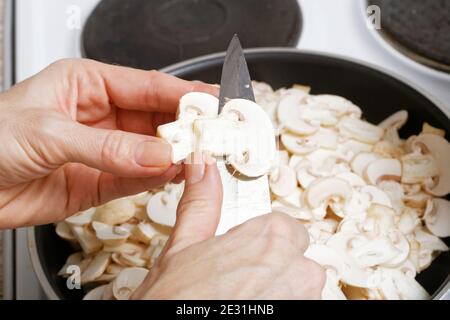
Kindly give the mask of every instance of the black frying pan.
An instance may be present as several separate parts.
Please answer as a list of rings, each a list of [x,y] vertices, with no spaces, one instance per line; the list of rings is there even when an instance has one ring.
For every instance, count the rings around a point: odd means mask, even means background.
[[[420,132],[423,121],[446,130],[449,140],[450,126],[449,113],[444,111],[443,107],[409,84],[371,66],[339,57],[299,51],[292,49],[269,49],[246,50],[246,57],[252,79],[269,83],[275,88],[290,86],[295,83],[311,85],[313,94],[326,93],[344,96],[362,108],[365,118],[372,122],[377,123],[398,110],[405,109],[409,111],[409,121],[400,134],[405,137]],[[71,252],[70,245],[56,235],[52,225],[30,228],[29,243],[33,265],[40,281],[49,298],[58,299],[80,299],[84,294],[84,290],[67,290],[66,279],[57,276],[57,273]],[[190,80],[200,80],[211,83],[219,83],[224,54],[215,54],[195,59],[169,67],[164,70],[182,78]],[[440,255],[429,268],[419,274],[417,278],[430,294],[436,294],[443,285],[449,282],[446,279],[450,271],[450,252]],[[446,243],[450,246],[450,239],[445,239]]]

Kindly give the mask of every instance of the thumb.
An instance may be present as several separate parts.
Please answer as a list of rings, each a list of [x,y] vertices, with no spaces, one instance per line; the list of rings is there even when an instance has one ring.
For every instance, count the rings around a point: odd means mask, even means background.
[[[66,134],[67,138],[64,139],[63,148],[65,161],[82,163],[90,167],[122,177],[136,178],[139,177],[148,177],[163,174],[171,165],[171,156],[172,150],[170,145],[160,138],[116,130],[109,130],[89,127],[78,123],[74,123],[70,133]]]
[[[179,251],[189,246],[208,239],[214,237],[220,218],[222,202],[222,185],[220,175],[216,165],[215,159],[205,155],[199,154],[191,154],[186,161],[185,166],[185,187],[184,192],[177,209],[177,217],[176,224],[169,243],[170,251],[175,252]]]

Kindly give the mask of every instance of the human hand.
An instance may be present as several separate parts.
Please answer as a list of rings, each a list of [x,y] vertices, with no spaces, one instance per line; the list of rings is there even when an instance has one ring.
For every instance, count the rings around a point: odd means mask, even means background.
[[[220,217],[222,194],[220,176],[215,163],[207,157],[204,162],[198,161],[185,165],[186,184],[183,196],[178,207],[176,224],[166,246],[144,282],[133,294],[133,299],[319,299],[324,285],[325,277],[324,271],[318,264],[302,256],[308,245],[309,238],[305,228],[296,220],[284,214],[273,213],[250,220],[243,224],[232,229],[222,236],[214,237]]]
[[[144,71],[108,65],[93,61],[73,59],[59,61],[33,77],[22,82],[0,96],[0,219],[0,229],[46,223],[61,220],[74,213],[106,202],[116,198],[136,193],[159,186],[173,179],[182,168],[171,164],[171,146],[154,136],[158,125],[172,121],[181,96],[190,91],[202,91],[217,95],[218,89],[209,85],[186,81],[154,71]]]

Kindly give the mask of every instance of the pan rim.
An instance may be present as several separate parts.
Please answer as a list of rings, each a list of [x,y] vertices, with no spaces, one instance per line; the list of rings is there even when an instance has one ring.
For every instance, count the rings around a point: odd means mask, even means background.
[[[450,120],[450,105],[448,110],[441,101],[432,95],[426,90],[412,82],[408,79],[391,70],[384,67],[354,58],[338,54],[328,53],[312,50],[304,50],[292,48],[276,47],[266,47],[264,48],[252,48],[244,50],[244,54],[248,55],[255,54],[275,53],[286,54],[303,54],[334,59],[359,65],[380,73],[392,78],[406,85],[427,99],[437,108]],[[27,227],[27,239],[32,265],[41,286],[48,298],[52,300],[59,300],[64,298],[58,295],[54,289],[42,267],[42,265],[37,248],[35,229],[37,226]],[[176,75],[178,71],[202,62],[218,59],[225,57],[226,52],[220,52],[189,59],[163,68],[159,71]],[[437,291],[432,294],[432,299],[439,299],[445,296],[450,290],[450,274]]]

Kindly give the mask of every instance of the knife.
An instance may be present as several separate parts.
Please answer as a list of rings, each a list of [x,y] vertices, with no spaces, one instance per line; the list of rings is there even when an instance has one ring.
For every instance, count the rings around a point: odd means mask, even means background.
[[[222,214],[216,234],[222,234],[231,228],[246,221],[251,218],[271,212],[270,192],[267,175],[249,179],[241,175],[230,169],[224,161],[219,159],[217,163],[221,177],[223,186],[223,195]],[[234,35],[228,47],[225,58],[221,77],[219,101],[219,113],[222,111],[223,107],[229,100],[238,98],[250,100],[254,102],[255,98],[247,65],[241,44],[237,35]]]

